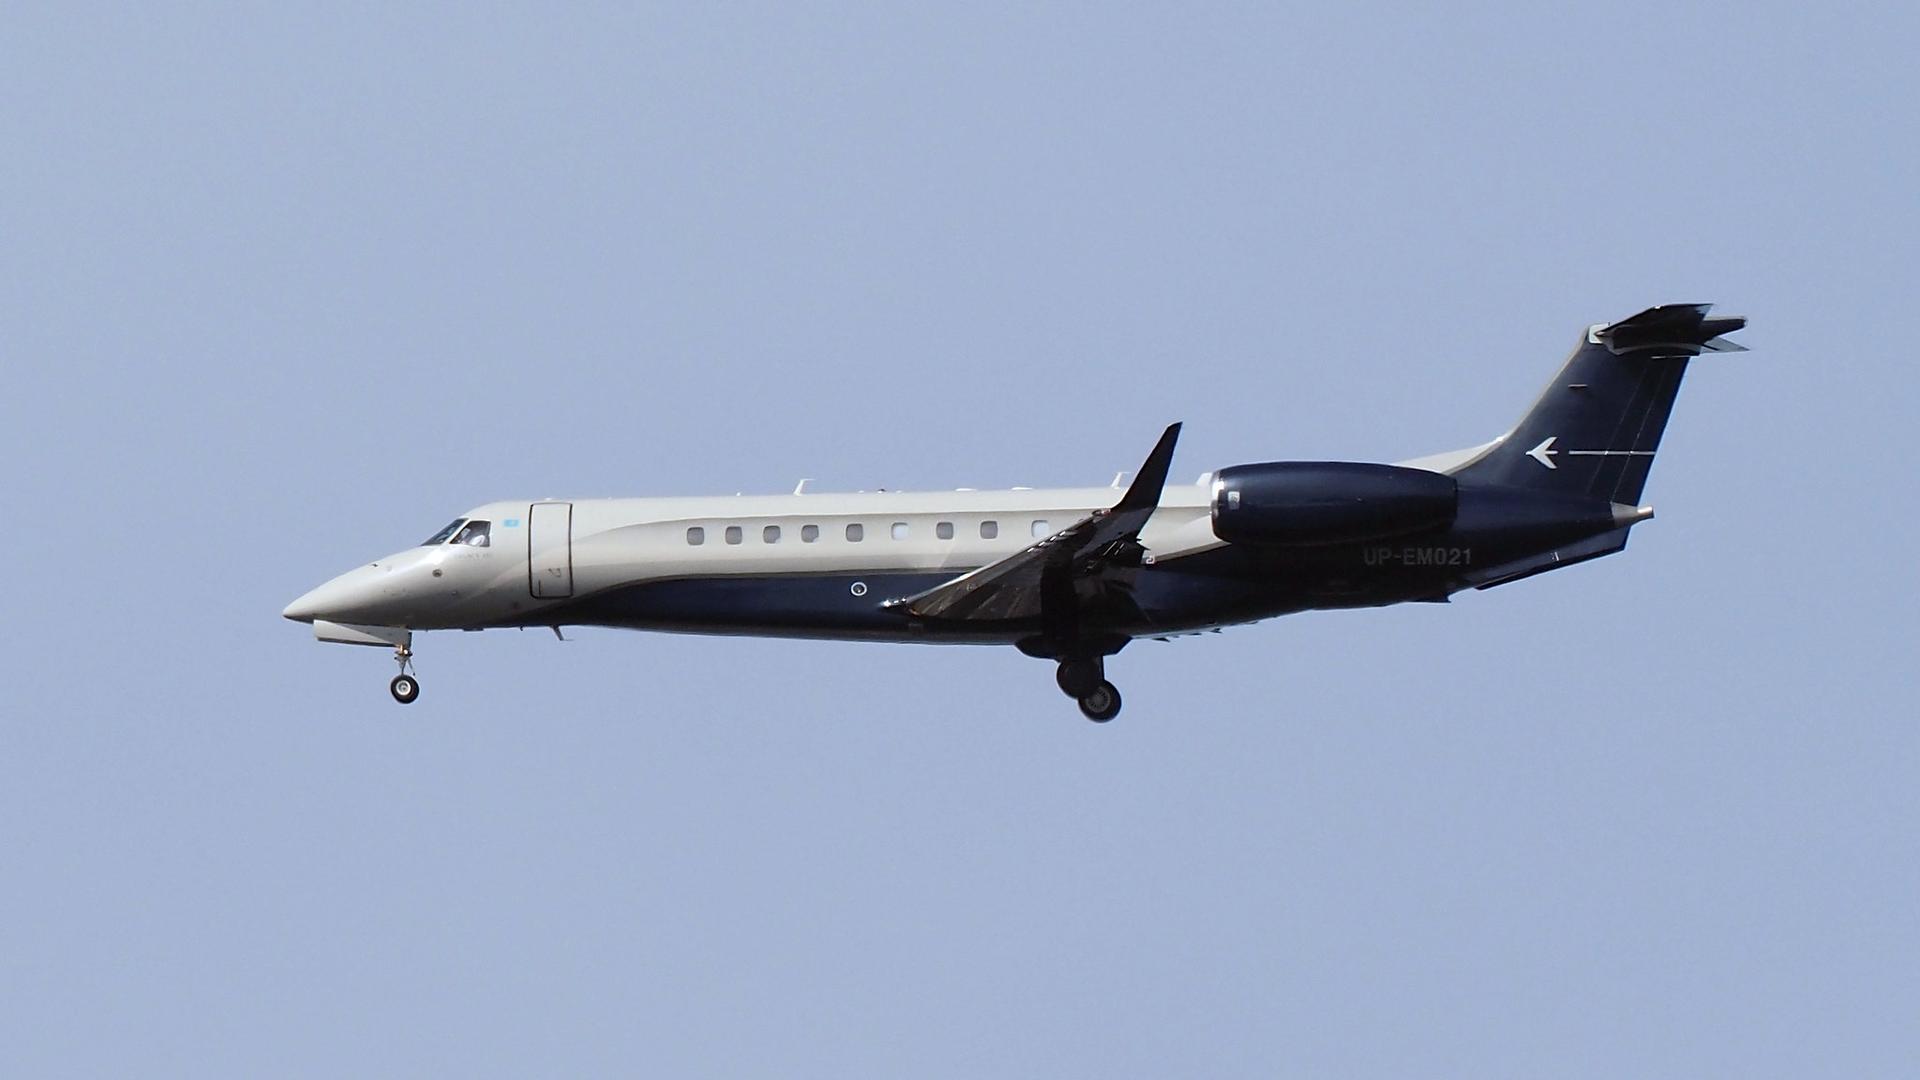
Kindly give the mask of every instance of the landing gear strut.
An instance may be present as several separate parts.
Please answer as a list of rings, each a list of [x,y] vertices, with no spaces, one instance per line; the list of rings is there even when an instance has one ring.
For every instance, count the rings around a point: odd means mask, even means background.
[[[1088,719],[1102,723],[1109,721],[1119,713],[1122,699],[1115,685],[1105,679],[1103,657],[1062,660],[1057,667],[1056,681],[1061,690],[1069,696],[1076,699],[1083,713]]]
[[[1056,681],[1061,690],[1070,697],[1080,698],[1097,688],[1104,679],[1104,664],[1102,658],[1062,660],[1057,667]]]
[[[409,704],[418,698],[420,689],[416,674],[412,674],[412,653],[408,646],[402,645],[395,648],[395,658],[401,672],[390,681],[390,691],[395,701],[401,704]]]

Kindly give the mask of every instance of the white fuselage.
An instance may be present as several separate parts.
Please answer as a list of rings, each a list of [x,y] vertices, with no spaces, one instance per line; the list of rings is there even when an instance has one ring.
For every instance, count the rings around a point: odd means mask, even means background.
[[[1005,558],[1113,502],[1118,492],[1108,488],[880,492],[489,503],[471,510],[456,524],[487,523],[486,546],[458,542],[457,536],[433,545],[406,549],[339,576],[295,601],[285,612],[290,618],[419,630],[481,627],[540,621],[540,613],[604,591],[654,581],[813,574],[925,572],[955,574]],[[1209,484],[1167,486],[1140,540],[1158,563],[1221,545],[1209,528]]]

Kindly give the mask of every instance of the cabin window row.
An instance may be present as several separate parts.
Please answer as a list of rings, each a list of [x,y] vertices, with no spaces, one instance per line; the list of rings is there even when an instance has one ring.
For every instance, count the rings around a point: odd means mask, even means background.
[[[745,529],[739,525],[727,525],[722,531],[722,538],[727,545],[739,545],[745,542]],[[982,520],[978,526],[979,537],[985,540],[996,540],[1001,534],[997,520]],[[780,543],[784,535],[780,525],[765,525],[760,532],[760,542],[767,544]],[[707,529],[702,526],[691,526],[686,531],[686,543],[692,547],[705,544]],[[802,543],[817,543],[822,533],[818,524],[805,524],[798,530]],[[863,523],[848,523],[843,533],[848,542],[863,542],[866,530]],[[892,522],[888,533],[894,540],[905,540],[911,537],[911,525],[907,522]],[[1053,532],[1047,519],[1033,519],[1030,524],[1030,535],[1035,538],[1043,538]],[[941,540],[953,540],[956,534],[953,522],[943,521],[935,524],[935,536]]]

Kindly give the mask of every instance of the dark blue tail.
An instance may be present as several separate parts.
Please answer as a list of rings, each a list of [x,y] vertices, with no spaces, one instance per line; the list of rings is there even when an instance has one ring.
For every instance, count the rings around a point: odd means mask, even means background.
[[[1458,480],[1604,497],[1616,503],[1638,504],[1689,360],[1704,351],[1743,351],[1743,347],[1720,337],[1746,325],[1743,317],[1709,317],[1710,304],[1658,306],[1616,323],[1593,328],[1521,423],[1486,455],[1455,472]]]

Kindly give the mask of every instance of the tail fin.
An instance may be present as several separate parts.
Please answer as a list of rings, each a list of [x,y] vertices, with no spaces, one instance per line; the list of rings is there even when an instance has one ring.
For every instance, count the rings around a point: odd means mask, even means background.
[[[1515,429],[1482,456],[1454,472],[1459,480],[1599,496],[1630,505],[1638,504],[1689,359],[1703,352],[1744,351],[1744,347],[1720,337],[1746,325],[1742,317],[1709,317],[1710,304],[1684,304],[1655,307],[1613,324],[1593,326],[1556,378]]]

